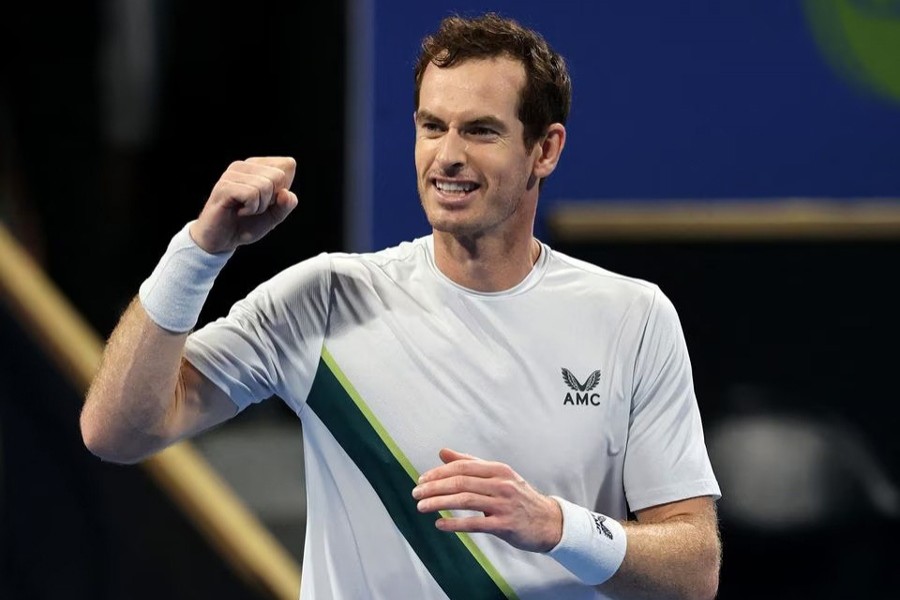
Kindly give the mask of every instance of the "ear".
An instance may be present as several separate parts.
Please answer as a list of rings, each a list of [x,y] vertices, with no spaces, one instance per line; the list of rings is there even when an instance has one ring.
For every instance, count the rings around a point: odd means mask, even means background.
[[[539,152],[535,158],[533,175],[538,178],[543,179],[550,175],[555,169],[560,157],[565,144],[566,136],[565,126],[560,123],[554,123],[549,126],[547,134],[538,145]]]

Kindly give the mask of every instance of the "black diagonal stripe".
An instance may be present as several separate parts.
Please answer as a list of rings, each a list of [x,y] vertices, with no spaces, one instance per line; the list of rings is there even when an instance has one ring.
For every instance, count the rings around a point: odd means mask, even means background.
[[[515,597],[514,593],[495,571],[496,582],[456,534],[438,531],[434,526],[435,514],[420,514],[411,495],[415,482],[369,420],[325,360],[321,359],[307,402],[372,485],[396,525],[437,582],[451,600],[497,599],[504,600]]]

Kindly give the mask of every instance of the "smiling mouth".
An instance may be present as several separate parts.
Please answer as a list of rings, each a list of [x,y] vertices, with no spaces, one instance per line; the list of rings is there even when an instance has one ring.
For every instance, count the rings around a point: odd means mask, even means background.
[[[442,181],[434,180],[434,184],[437,190],[443,194],[448,195],[454,195],[463,196],[479,188],[478,184],[472,182],[452,181]]]

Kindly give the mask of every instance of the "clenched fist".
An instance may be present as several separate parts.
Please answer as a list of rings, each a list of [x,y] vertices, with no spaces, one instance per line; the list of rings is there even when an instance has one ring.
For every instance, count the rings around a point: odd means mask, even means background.
[[[285,219],[298,203],[297,197],[290,189],[296,170],[296,161],[291,157],[253,157],[242,161],[236,161],[231,164],[215,185],[200,215],[190,229],[191,238],[202,248],[211,253],[219,253],[234,250],[237,246],[252,243],[260,239]]]

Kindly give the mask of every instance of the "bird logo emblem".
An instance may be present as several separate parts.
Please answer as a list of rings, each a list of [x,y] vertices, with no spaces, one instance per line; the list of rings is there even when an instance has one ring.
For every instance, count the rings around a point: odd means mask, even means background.
[[[573,390],[583,392],[592,390],[598,385],[601,376],[601,372],[599,369],[592,372],[588,377],[583,384],[575,377],[573,373],[563,366],[562,371],[563,381]]]

